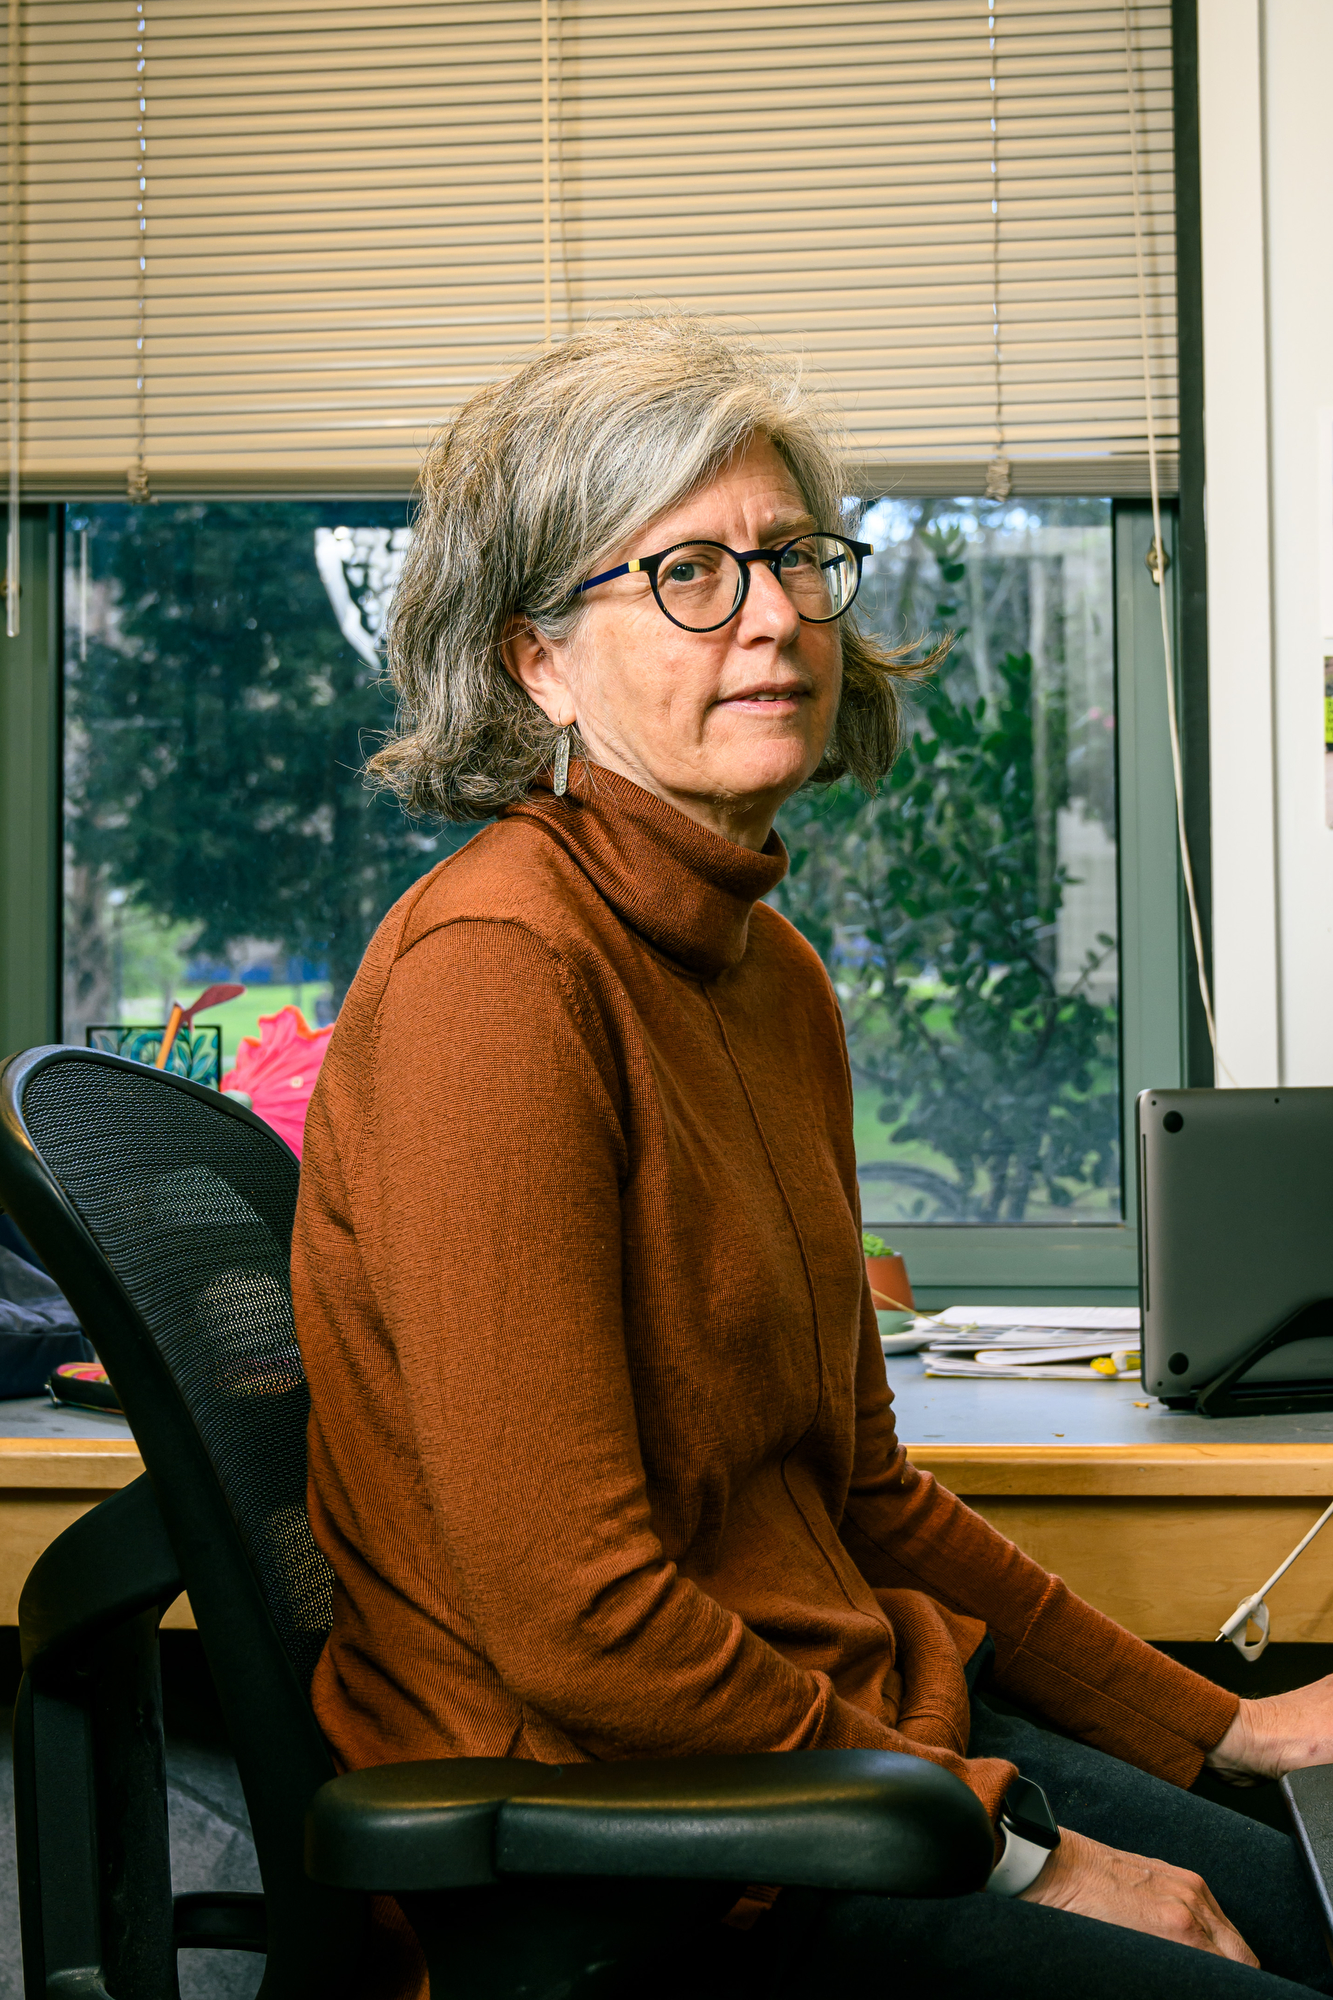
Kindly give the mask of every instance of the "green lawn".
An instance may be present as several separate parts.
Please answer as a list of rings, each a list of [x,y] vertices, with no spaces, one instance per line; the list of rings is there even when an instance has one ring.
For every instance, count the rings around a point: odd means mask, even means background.
[[[879,1095],[875,1090],[857,1090],[854,1101],[854,1138],[857,1160],[861,1165],[889,1159],[927,1169],[954,1182],[958,1175],[953,1163],[921,1141],[895,1145],[889,1128],[876,1117]],[[1028,1201],[1026,1223],[1119,1222],[1119,1189],[1084,1187],[1068,1208],[1053,1208],[1043,1186],[1036,1187]],[[863,1206],[867,1228],[882,1222],[890,1233],[895,1222],[909,1221],[917,1195],[912,1187],[890,1181],[867,1181],[863,1186]]]
[[[290,1003],[299,1007],[308,1025],[314,1029],[316,999],[328,990],[326,985],[311,982],[301,986],[283,984],[255,985],[235,1001],[205,1011],[197,1025],[222,1027],[223,1074],[234,1065],[242,1036],[259,1037],[259,1015],[271,1015]],[[854,1136],[858,1162],[867,1163],[891,1158],[925,1168],[952,1180],[956,1174],[951,1162],[922,1142],[894,1145],[889,1129],[877,1119],[878,1092],[870,1090],[855,1093]],[[1118,1219],[1118,1198],[1111,1190],[1090,1188],[1082,1192],[1069,1209],[1053,1210],[1041,1189],[1034,1191],[1026,1219],[1038,1223]],[[891,1230],[895,1220],[906,1220],[915,1197],[912,1189],[890,1182],[868,1182],[863,1196],[868,1227],[880,1221]],[[161,996],[125,1000],[120,1017],[125,1023],[150,1025],[161,1021]],[[191,1000],[196,989],[182,989],[182,999]]]

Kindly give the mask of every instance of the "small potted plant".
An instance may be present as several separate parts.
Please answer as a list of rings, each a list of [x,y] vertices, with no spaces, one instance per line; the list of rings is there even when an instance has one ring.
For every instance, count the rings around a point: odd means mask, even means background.
[[[882,1238],[871,1232],[863,1232],[863,1251],[873,1307],[880,1313],[915,1313],[915,1304],[903,1256],[891,1249]]]

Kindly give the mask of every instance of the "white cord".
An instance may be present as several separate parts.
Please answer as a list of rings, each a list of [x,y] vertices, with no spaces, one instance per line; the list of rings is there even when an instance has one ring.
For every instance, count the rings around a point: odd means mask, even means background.
[[[1218,1642],[1229,1639],[1246,1660],[1257,1660],[1267,1646],[1269,1639],[1269,1615],[1267,1605],[1264,1601],[1271,1590],[1333,1516],[1333,1504],[1332,1503],[1259,1590],[1242,1601],[1219,1631]],[[1244,1630],[1252,1619],[1259,1626],[1260,1636],[1257,1641],[1247,1641]]]
[[[1197,976],[1214,1062],[1214,1083],[1219,1069],[1229,1076],[1220,1060],[1210,985],[1206,970],[1201,926],[1185,819],[1183,778],[1172,648],[1165,587],[1165,552],[1161,522],[1154,401],[1149,334],[1139,167],[1139,129],[1129,0],[1123,0],[1126,83],[1129,117],[1131,177],[1138,298],[1153,528],[1156,559],[1153,573],[1159,596],[1179,852],[1187,899]]]

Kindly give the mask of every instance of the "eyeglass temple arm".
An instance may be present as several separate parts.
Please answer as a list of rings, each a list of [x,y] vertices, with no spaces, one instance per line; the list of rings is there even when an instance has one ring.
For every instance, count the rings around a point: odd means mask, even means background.
[[[576,594],[608,581],[630,573],[636,573],[645,568],[644,562],[639,559],[634,559],[589,579],[577,586]]]
[[[873,545],[853,541],[848,538],[842,538],[845,547],[851,550],[858,560],[858,568],[865,558],[875,553]],[[821,565],[822,570],[827,571],[844,563],[847,558],[841,553]]]

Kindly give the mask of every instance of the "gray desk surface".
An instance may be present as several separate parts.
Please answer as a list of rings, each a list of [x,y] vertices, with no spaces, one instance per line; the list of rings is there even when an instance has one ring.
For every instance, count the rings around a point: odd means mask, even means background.
[[[890,1355],[885,1363],[895,1398],[898,1436],[905,1442],[992,1445],[1125,1445],[1333,1443],[1333,1411],[1301,1415],[1212,1419],[1169,1410],[1130,1380],[1039,1382],[1025,1380],[988,1382],[972,1378],[927,1378],[919,1356]]]
[[[117,1438],[125,1440],[130,1438],[129,1427],[123,1419],[106,1412],[84,1412],[58,1408],[47,1397],[0,1400],[0,1438],[62,1439]]]
[[[985,1382],[970,1378],[927,1378],[919,1356],[889,1356],[888,1377],[894,1391],[899,1437],[910,1443],[1014,1445],[1170,1445],[1184,1443],[1333,1443],[1333,1412],[1293,1416],[1211,1420],[1169,1410],[1130,1381],[1036,1383],[1031,1381]],[[58,1409],[44,1398],[0,1401],[0,1438],[129,1438],[128,1425],[114,1416]]]

